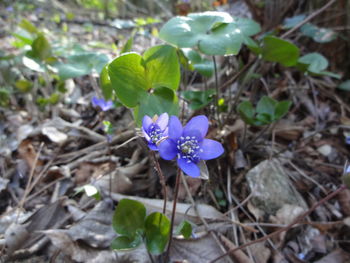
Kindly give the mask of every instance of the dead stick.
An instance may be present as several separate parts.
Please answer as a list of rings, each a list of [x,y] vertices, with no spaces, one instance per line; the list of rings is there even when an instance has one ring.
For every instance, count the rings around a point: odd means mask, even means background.
[[[310,214],[319,206],[323,204],[329,200],[333,198],[342,191],[348,188],[347,187],[346,185],[341,185],[340,188],[339,188],[316,203],[308,210],[299,216],[295,219],[288,225],[287,226],[276,231],[268,235],[250,242],[242,245],[229,251],[213,260],[209,263],[213,263],[236,251],[257,243],[264,241],[269,238],[278,234],[282,232],[288,231],[290,229],[296,224],[300,222],[303,219]]]

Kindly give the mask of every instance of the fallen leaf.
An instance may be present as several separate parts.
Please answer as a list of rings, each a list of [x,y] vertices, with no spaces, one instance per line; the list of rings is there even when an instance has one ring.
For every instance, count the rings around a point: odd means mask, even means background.
[[[18,148],[18,150],[20,158],[25,160],[27,164],[30,169],[28,170],[32,170],[34,165],[36,166],[36,170],[37,170],[43,165],[43,161],[39,159],[38,159],[36,163],[35,161],[37,154],[37,153],[31,141],[32,140],[26,139],[21,142]]]
[[[350,261],[350,254],[345,252],[344,250],[338,248],[319,260],[318,260],[313,263],[335,263],[348,262],[349,259]]]
[[[69,229],[64,231],[69,235],[73,241],[82,241],[87,244],[91,247],[98,248],[108,248],[113,240],[116,236],[116,234],[112,227],[112,220],[114,208],[111,202],[105,201],[101,201],[81,220],[76,224]]]
[[[253,263],[253,261],[241,250],[237,250],[234,252],[229,254],[235,259],[235,262],[240,263]],[[229,239],[222,235],[220,235],[220,238],[223,244],[226,246],[228,250],[232,250],[237,248],[237,246],[232,243]]]
[[[291,223],[293,221],[300,215],[305,212],[305,211],[306,210],[299,206],[287,204],[285,204],[276,212],[276,216],[271,216],[271,221],[274,223],[278,224],[287,225]]]
[[[73,260],[80,262],[93,263],[101,263],[99,262],[109,263],[116,262],[117,258],[114,252],[109,250],[102,250],[86,246],[81,245],[70,237],[70,235],[63,230],[47,230],[43,231],[50,239],[53,245],[61,250],[61,252],[68,256]]]
[[[67,134],[60,131],[55,127],[49,126],[44,126],[42,129],[42,134],[48,137],[51,141],[55,143],[60,144],[64,143],[68,138]]]
[[[174,239],[170,251],[170,262],[182,262],[186,260],[188,262],[209,262],[212,260],[225,253],[225,252],[221,250],[219,246],[215,241],[210,234],[206,234],[203,237],[195,239],[190,239],[186,240]],[[227,257],[220,260],[220,263],[231,262]]]
[[[348,189],[346,189],[342,191],[337,195],[339,203],[341,210],[346,216],[350,216],[350,190]]]

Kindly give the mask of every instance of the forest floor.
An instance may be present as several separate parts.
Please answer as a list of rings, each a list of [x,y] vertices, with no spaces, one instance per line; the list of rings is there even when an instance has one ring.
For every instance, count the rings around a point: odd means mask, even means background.
[[[168,203],[166,213],[171,216],[176,174],[176,163],[159,159],[158,154],[151,153],[134,122],[132,111],[120,105],[106,112],[93,106],[90,100],[95,96],[101,97],[98,74],[92,70],[85,75],[68,79],[62,82],[52,76],[28,67],[16,59],[26,52],[25,47],[14,43],[18,39],[11,34],[17,30],[21,19],[25,18],[43,32],[57,52],[77,52],[79,45],[99,59],[116,57],[134,30],[138,29],[135,35],[132,50],[140,53],[161,41],[152,34],[152,30],[161,26],[158,22],[137,29],[133,24],[130,28],[118,29],[115,25],[128,24],[129,20],[117,20],[114,25],[80,22],[86,17],[77,15],[72,19],[50,16],[52,10],[47,6],[32,11],[0,10],[1,82],[4,88],[5,79],[14,75],[14,85],[10,92],[0,91],[0,224],[0,262],[152,262],[144,245],[129,251],[114,251],[110,249],[111,242],[117,236],[112,227],[113,213],[118,202],[124,198],[137,200],[143,203],[148,211],[162,211],[164,194],[155,165],[155,158],[159,161],[166,183]],[[338,89],[340,81],[328,76],[307,76],[291,68],[285,68],[274,63],[259,65],[243,91],[242,97],[256,102],[264,93],[277,100],[288,99],[293,103],[289,112],[283,119],[265,128],[246,126],[237,114],[225,111],[243,80],[242,76],[234,77],[239,63],[248,61],[243,50],[239,60],[226,56],[218,61],[222,97],[225,101],[218,120],[212,101],[207,107],[192,111],[186,100],[181,100],[183,123],[195,115],[204,114],[211,120],[208,137],[220,141],[226,150],[220,158],[207,162],[209,180],[182,176],[175,219],[175,226],[185,219],[193,223],[193,234],[189,240],[175,235],[170,252],[170,262],[211,262],[230,251],[231,255],[220,258],[217,262],[259,263],[306,262],[329,263],[348,262],[350,258],[350,191],[344,187],[341,179],[343,175],[350,172],[347,167],[350,150],[350,92]],[[214,77],[206,80],[187,71],[187,89],[194,90],[205,86],[214,87]],[[108,120],[114,129],[108,137],[103,130],[103,120]],[[65,89],[59,93],[59,99],[53,103],[49,99],[60,87]],[[334,64],[331,69],[338,73],[345,73]]]

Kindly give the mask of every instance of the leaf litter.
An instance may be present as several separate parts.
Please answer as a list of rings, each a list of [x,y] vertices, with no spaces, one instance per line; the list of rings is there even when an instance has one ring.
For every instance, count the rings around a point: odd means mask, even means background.
[[[120,199],[127,198],[143,201],[148,212],[162,211],[163,203],[160,183],[145,145],[141,139],[134,138],[136,134],[129,110],[118,108],[102,114],[88,103],[96,91],[97,75],[93,74],[66,81],[64,86],[68,89],[62,104],[57,107],[48,105],[45,112],[40,111],[30,97],[23,94],[18,95],[19,101],[13,95],[14,108],[1,108],[0,166],[0,260],[18,262],[30,258],[36,262],[45,262],[49,259],[59,262],[149,262],[147,251],[143,245],[133,251],[115,252],[108,248],[116,235],[111,226],[113,210]],[[350,129],[349,120],[348,94],[343,91],[336,91],[337,83],[327,77],[297,76],[293,70],[268,65],[258,73],[263,76],[260,83],[251,80],[243,96],[259,99],[263,93],[259,89],[265,82],[275,98],[284,98],[290,93],[295,106],[287,116],[246,149],[240,149],[243,136],[250,140],[262,129],[249,127],[244,135],[244,124],[237,124],[240,120],[231,118],[222,129],[216,128],[208,133],[221,139],[228,150],[226,156],[217,161],[208,162],[209,181],[187,180],[190,190],[186,191],[186,183],[182,183],[175,224],[187,219],[195,225],[193,235],[188,241],[175,236],[171,252],[171,261],[209,262],[230,250],[258,239],[286,226],[328,193],[334,191],[340,184],[340,178],[350,150],[345,138]],[[349,190],[344,190],[286,232],[233,253],[219,262],[346,262],[349,258],[350,223],[350,197]],[[97,27],[85,35],[81,34],[81,25],[73,24],[71,31],[79,41],[88,42],[97,36],[109,44],[115,40],[115,32]],[[76,193],[76,188],[90,183],[100,191],[103,201],[98,201],[81,193]],[[116,130],[109,142],[103,132],[100,121],[102,116],[112,120]],[[163,166],[169,191],[174,189],[174,176],[176,172],[172,164],[167,163]],[[225,57],[220,75],[222,83],[229,79],[227,63],[233,68],[238,62]],[[142,51],[156,41],[153,37],[135,39],[135,50]],[[7,35],[2,47],[7,50],[14,49],[5,43],[11,38]],[[226,90],[236,92],[237,80]],[[186,108],[184,112],[188,120],[193,113]],[[168,202],[166,212],[170,214],[172,202]],[[1,22],[8,31],[8,25],[2,16]],[[312,84],[317,88],[316,101],[312,88]],[[197,80],[190,88],[203,84]],[[109,55],[114,56],[113,51],[104,49]],[[224,195],[215,195],[218,188]],[[27,16],[37,22],[36,16]],[[196,115],[200,113],[204,109],[195,111]]]

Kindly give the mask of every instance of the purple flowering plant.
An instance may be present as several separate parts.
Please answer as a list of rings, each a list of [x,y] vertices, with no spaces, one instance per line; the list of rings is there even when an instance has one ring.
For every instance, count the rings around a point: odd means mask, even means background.
[[[112,100],[105,101],[103,98],[100,99],[94,96],[91,101],[93,106],[96,107],[100,107],[102,111],[107,111],[112,108],[113,108],[114,105]]]
[[[158,144],[164,139],[168,136],[168,125],[169,117],[167,113],[164,113],[159,116],[155,116],[154,119],[146,115],[143,117],[142,126],[142,131],[143,135],[147,141],[148,145],[151,150],[158,151]]]
[[[201,160],[210,160],[219,157],[224,151],[223,146],[217,141],[205,138],[209,125],[207,117],[203,115],[194,117],[183,127],[178,117],[174,116],[170,117],[168,129],[168,137],[159,144],[159,152],[161,157],[166,160],[176,159],[179,166],[184,173],[192,177],[200,177],[200,169],[198,165]]]

